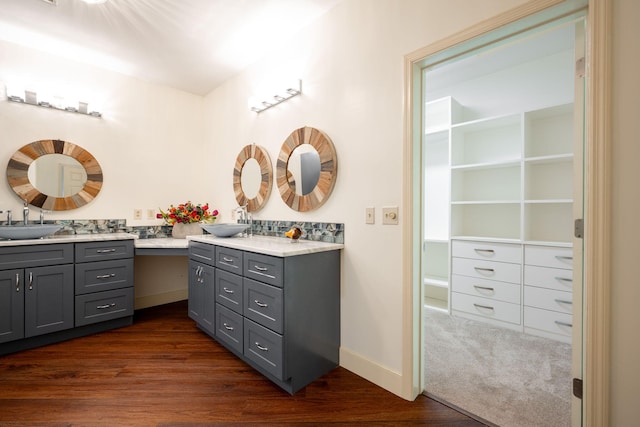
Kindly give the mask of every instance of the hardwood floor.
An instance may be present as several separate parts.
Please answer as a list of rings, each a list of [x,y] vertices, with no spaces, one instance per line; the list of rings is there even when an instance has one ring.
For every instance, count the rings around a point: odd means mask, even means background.
[[[133,326],[14,354],[0,357],[0,426],[195,426],[218,425],[345,425],[390,426],[396,425],[477,426],[481,424],[427,397],[420,396],[413,402],[406,401],[340,367],[292,396],[278,388],[199,330],[187,316],[186,301],[138,311]]]

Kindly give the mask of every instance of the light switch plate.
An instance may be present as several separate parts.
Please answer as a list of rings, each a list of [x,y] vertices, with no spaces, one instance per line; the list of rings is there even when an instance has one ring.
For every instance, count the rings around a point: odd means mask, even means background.
[[[373,207],[367,207],[365,210],[365,223],[368,224],[375,224],[375,208]]]
[[[147,209],[147,219],[154,219],[156,218],[156,214],[155,209]]]
[[[397,206],[395,207],[383,207],[382,210],[383,220],[383,224],[388,225],[397,225],[398,223],[398,219],[399,211]]]

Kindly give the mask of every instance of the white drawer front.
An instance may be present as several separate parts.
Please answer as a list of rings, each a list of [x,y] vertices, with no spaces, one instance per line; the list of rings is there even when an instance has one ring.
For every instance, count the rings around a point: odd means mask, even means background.
[[[521,286],[518,284],[503,282],[457,275],[452,275],[452,291],[470,295],[494,299],[495,300],[519,304],[521,295]]]
[[[524,302],[525,306],[540,308],[565,313],[572,313],[572,293],[570,292],[558,291],[549,289],[526,286],[524,288]]]
[[[571,337],[572,331],[572,315],[563,313],[554,312],[537,308],[529,307],[524,307],[524,326],[527,327],[541,330],[555,334]]]
[[[522,256],[521,253],[521,246],[516,244],[494,243],[467,241],[452,240],[452,256],[457,257],[479,259],[515,263],[521,263]]]
[[[516,264],[497,262],[463,258],[452,258],[452,274],[495,280],[513,283],[520,283],[521,269],[520,264]]]
[[[524,265],[524,284],[538,287],[571,292],[573,284],[572,279],[573,279],[572,270]]]
[[[572,269],[573,265],[573,252],[572,248],[565,248],[545,246],[526,245],[524,250],[525,264],[564,269]]]
[[[458,293],[452,293],[452,309],[455,311],[460,311],[505,322],[516,324],[520,324],[520,305],[499,301]]]

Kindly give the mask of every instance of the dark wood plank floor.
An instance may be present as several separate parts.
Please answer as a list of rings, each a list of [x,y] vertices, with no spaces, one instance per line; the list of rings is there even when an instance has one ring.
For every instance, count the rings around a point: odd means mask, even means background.
[[[395,425],[477,426],[481,424],[427,397],[420,396],[413,402],[406,401],[342,368],[338,368],[292,396],[281,390],[200,331],[186,315],[186,301],[137,311],[134,325],[113,331],[0,357],[0,426],[191,426],[222,425],[342,425],[388,426]]]

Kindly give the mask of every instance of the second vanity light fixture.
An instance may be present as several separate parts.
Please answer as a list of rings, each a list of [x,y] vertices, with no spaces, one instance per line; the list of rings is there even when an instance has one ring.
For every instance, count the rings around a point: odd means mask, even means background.
[[[253,97],[249,99],[249,110],[259,113],[290,99],[295,96],[301,94],[301,80],[297,79],[285,85],[270,92],[270,95],[257,97]]]
[[[6,91],[7,99],[10,101],[59,110],[84,114],[96,117],[102,117],[102,113],[97,109],[95,104],[85,102],[70,98],[55,95],[51,96],[45,91],[36,92],[35,90],[29,90],[18,86],[10,85],[6,85]]]

